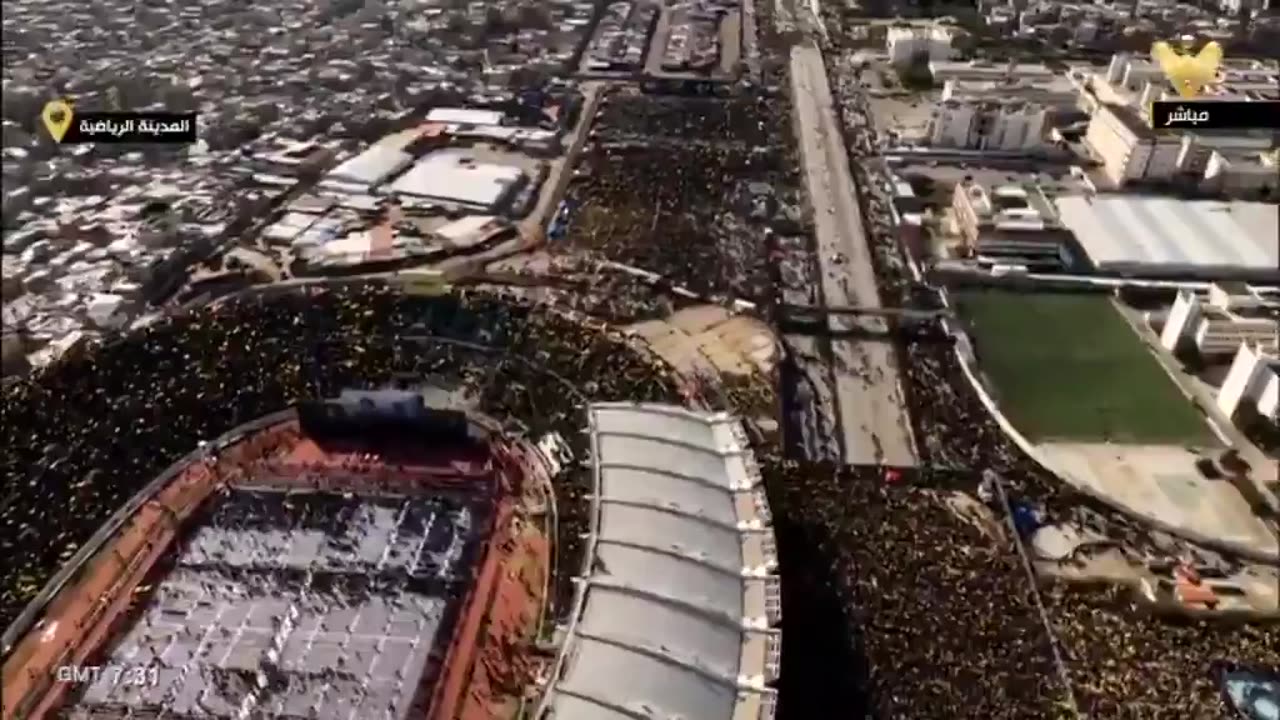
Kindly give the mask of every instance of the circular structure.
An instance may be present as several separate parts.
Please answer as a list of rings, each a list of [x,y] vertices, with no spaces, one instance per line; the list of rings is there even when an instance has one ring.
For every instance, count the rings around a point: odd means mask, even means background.
[[[303,289],[270,288],[157,323],[61,363],[6,391],[6,477],[27,479],[8,500],[4,516],[6,553],[26,561],[6,565],[3,579],[6,667],[19,660],[13,644],[36,624],[54,592],[81,579],[58,568],[78,567],[131,518],[136,525],[139,507],[117,513],[132,500],[145,505],[149,483],[184,454],[203,445],[203,455],[221,457],[219,437],[247,421],[267,417],[305,399],[335,397],[345,388],[428,383],[439,402],[482,414],[531,438],[559,436],[581,458],[586,404],[595,398],[677,403],[688,397],[669,368],[621,335],[544,306],[536,306],[479,290],[433,297],[410,297],[378,284]],[[555,564],[569,569],[579,565],[589,479],[571,464],[556,477]],[[233,484],[229,508],[237,507],[236,493],[261,496],[261,473]],[[571,592],[568,573],[557,573],[548,603],[560,608]]]
[[[6,679],[5,693],[19,717],[147,715],[307,714],[316,717],[385,716],[485,717],[510,691],[531,682],[536,665],[520,647],[519,636],[541,618],[549,567],[546,500],[555,463],[527,444],[504,436],[456,411],[427,409],[414,391],[347,392],[335,400],[307,404],[240,426],[165,472],[125,506],[126,521],[52,598],[40,621],[41,631],[22,638],[11,656],[28,671]],[[494,654],[521,686],[513,689],[494,678]]]

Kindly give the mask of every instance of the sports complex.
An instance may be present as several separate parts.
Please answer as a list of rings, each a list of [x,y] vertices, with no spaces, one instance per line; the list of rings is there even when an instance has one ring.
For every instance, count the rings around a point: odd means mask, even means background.
[[[707,387],[683,379],[624,335],[553,309],[472,290],[429,298],[382,284],[351,283],[245,295],[177,316],[52,367],[12,393],[10,406],[65,421],[56,433],[98,442],[58,445],[67,457],[39,478],[72,489],[61,507],[19,496],[6,513],[77,549],[69,554],[56,542],[5,568],[4,718],[492,718],[773,717],[781,648],[781,607],[771,515],[743,425],[707,400]],[[48,404],[59,397],[130,397],[111,418]],[[42,423],[22,446],[49,453]],[[233,336],[242,344],[230,353],[219,339]],[[304,328],[291,321],[296,312],[310,316]]]

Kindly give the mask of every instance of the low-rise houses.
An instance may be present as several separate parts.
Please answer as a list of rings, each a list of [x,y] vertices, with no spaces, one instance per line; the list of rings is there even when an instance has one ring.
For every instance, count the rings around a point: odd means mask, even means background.
[[[318,244],[341,239],[359,223],[328,219],[340,210],[364,222],[383,208],[379,190],[434,144],[430,138],[417,137],[418,146],[368,146],[372,141],[419,118],[419,108],[515,104],[520,91],[564,70],[583,42],[596,8],[590,2],[555,0],[532,7],[508,0],[434,6],[386,2],[318,3],[283,0],[266,8],[212,0],[197,0],[171,12],[118,1],[65,7],[20,0],[5,6],[6,27],[22,28],[5,42],[4,213],[5,325],[24,330],[19,347],[34,363],[56,354],[57,340],[73,332],[106,333],[144,317],[189,280],[218,276],[221,254],[255,234],[300,187],[314,182],[338,161],[347,161],[322,180],[330,205],[308,223],[292,212],[270,226],[259,251],[288,261],[291,243],[303,236]],[[42,129],[29,127],[52,93],[68,97],[79,110],[111,109],[198,112],[198,141],[191,146],[142,148],[122,145],[58,146]],[[559,152],[560,123],[486,123],[496,110],[465,110],[435,117],[440,133],[455,141],[485,143],[547,157]]]
[[[719,10],[700,3],[682,3],[668,9],[670,23],[661,66],[663,70],[671,72],[710,70],[720,60],[720,42],[719,33],[722,16]]]
[[[622,0],[608,5],[587,51],[584,66],[586,70],[603,71],[636,71],[642,68],[650,35],[657,20],[661,7],[650,0],[640,0],[633,2]]]

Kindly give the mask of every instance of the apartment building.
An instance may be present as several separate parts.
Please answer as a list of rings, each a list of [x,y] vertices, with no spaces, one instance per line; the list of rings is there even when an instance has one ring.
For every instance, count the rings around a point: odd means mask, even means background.
[[[896,66],[906,66],[918,57],[925,56],[931,61],[948,60],[953,56],[952,42],[955,36],[955,30],[945,26],[934,25],[926,27],[889,27],[886,33],[886,51],[892,64]]]
[[[1101,163],[1103,175],[1117,188],[1133,182],[1167,182],[1173,179],[1178,169],[1178,161],[1183,149],[1180,135],[1155,132],[1132,107],[1105,102],[1098,107],[1088,125],[1084,139],[1085,144]]]
[[[1226,416],[1232,417],[1247,403],[1252,404],[1259,416],[1269,419],[1273,423],[1277,422],[1280,405],[1280,355],[1243,342],[1239,347],[1217,397],[1217,405]]]
[[[1063,228],[1050,201],[1038,187],[1009,184],[988,189],[970,179],[956,185],[951,208],[956,232],[960,237],[966,255],[1004,264],[1024,265],[1030,268],[1048,270],[1060,269],[1071,264],[1073,258],[1068,248],[1072,235]]]
[[[928,130],[929,144],[935,147],[1012,152],[1032,152],[1047,147],[1048,109],[1040,105],[1018,101],[976,103],[952,100],[940,102],[934,109]]]
[[[1242,283],[1214,283],[1205,297],[1190,290],[1181,290],[1170,310],[1160,338],[1162,346],[1173,352],[1192,350],[1201,358],[1211,361],[1219,361],[1236,354],[1242,344],[1247,344],[1263,353],[1274,355],[1280,350],[1280,305],[1268,301]]]

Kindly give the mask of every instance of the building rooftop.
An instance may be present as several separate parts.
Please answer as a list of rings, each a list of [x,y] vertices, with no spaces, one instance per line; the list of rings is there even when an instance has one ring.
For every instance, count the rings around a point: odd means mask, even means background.
[[[755,465],[739,425],[727,416],[703,414],[667,406],[602,403],[589,408],[598,488],[589,574],[581,579],[573,618],[545,704],[550,719],[565,720],[648,717],[681,717],[690,720],[770,717],[774,694],[765,684],[776,677],[781,637],[771,628],[781,620],[778,590],[772,571],[775,553],[767,506]]]
[[[427,123],[471,125],[482,126],[495,125],[502,125],[504,118],[503,113],[498,111],[461,108],[435,108],[428,113]]]
[[[1175,198],[1117,195],[1077,196],[1058,197],[1055,201],[1063,223],[1071,231],[1093,264],[1103,270],[1212,276],[1216,279],[1264,277],[1280,277],[1280,250],[1276,242],[1278,226],[1276,207],[1265,203],[1184,200]]]
[[[1151,139],[1159,136],[1137,110],[1130,106],[1113,103],[1106,103],[1105,106],[1115,118],[1139,139]]]
[[[331,171],[327,178],[342,183],[370,186],[381,183],[410,165],[413,160],[412,156],[392,147],[374,145],[367,150],[343,162]]]
[[[1021,81],[1042,82],[1050,81],[1058,73],[1042,63],[998,63],[978,60],[958,61],[935,60],[929,63],[930,70],[936,82],[945,82],[952,79],[963,81],[990,81],[1008,78]]]
[[[515,185],[519,183],[524,174],[520,167],[479,162],[461,150],[442,150],[427,155],[391,185],[393,191],[400,194],[488,209],[500,202]]]

